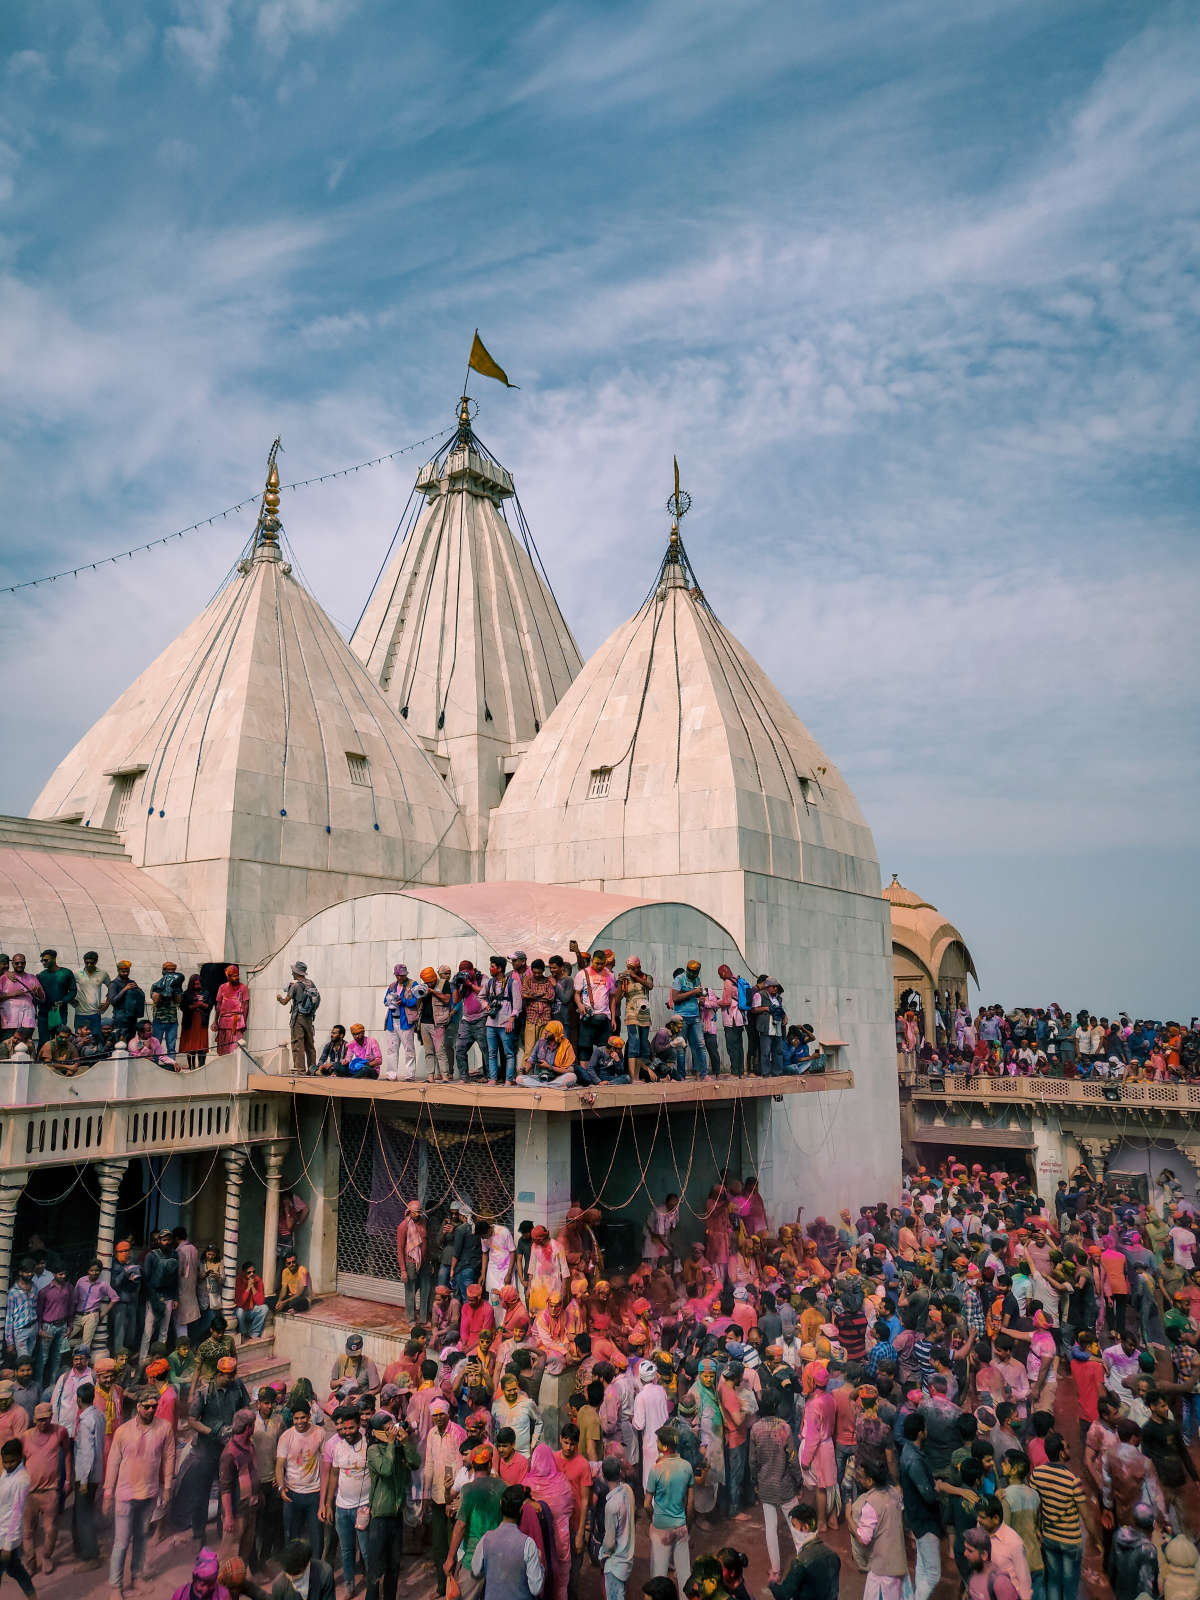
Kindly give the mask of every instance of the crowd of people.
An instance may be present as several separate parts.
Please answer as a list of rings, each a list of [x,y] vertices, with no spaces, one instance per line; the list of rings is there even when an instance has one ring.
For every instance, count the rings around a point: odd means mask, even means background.
[[[1056,1004],[1045,1008],[1016,1007],[1006,1012],[1000,1004],[980,1007],[974,1016],[959,996],[939,1000],[931,1028],[927,1027],[924,1008],[915,990],[901,995],[896,1014],[897,1049],[904,1067],[936,1077],[944,1074],[1030,1076],[1165,1083],[1200,1081],[1200,1018],[1192,1017],[1189,1024],[1130,1018],[1124,1011],[1112,1019],[1081,1009],[1073,1015]]]
[[[811,1024],[789,1024],[781,985],[765,973],[750,981],[722,963],[710,983],[695,958],[673,970],[667,993],[668,1014],[660,1028],[653,1024],[650,999],[656,980],[633,955],[619,972],[612,950],[581,951],[572,940],[571,955],[529,960],[524,950],[490,957],[487,976],[470,959],[413,974],[399,963],[383,995],[383,1043],[361,1022],[334,1025],[318,1056],[314,1047],[309,990],[288,988],[279,998],[292,1007],[291,1044],[293,1072],[358,1078],[413,1079],[418,1073],[418,1043],[430,1081],[480,1081],[500,1085],[569,1087],[751,1074],[782,1076],[824,1070],[824,1057]]]
[[[491,956],[486,977],[470,959],[413,975],[400,963],[382,993],[382,1026],[374,1032],[365,1022],[335,1023],[318,1050],[315,1028],[321,993],[303,961],[293,964],[288,984],[275,998],[286,1009],[293,1073],[365,1079],[413,1079],[420,1068],[429,1080],[564,1087],[751,1074],[777,1077],[824,1071],[825,1059],[811,1024],[789,1024],[781,985],[762,973],[752,982],[722,963],[710,983],[694,959],[672,972],[663,1026],[653,1024],[649,998],[656,981],[632,955],[619,973],[613,951],[583,952],[572,940],[570,957],[528,960],[524,952]],[[186,978],[167,960],[147,993],[123,959],[113,979],[90,951],[76,970],[59,966],[56,950],[42,951],[40,973],[29,973],[24,954],[0,955],[0,1059],[36,1059],[63,1075],[73,1075],[122,1050],[177,1072],[203,1066],[210,1050],[226,1055],[245,1039],[251,996],[235,964],[210,994],[198,972]]]
[[[427,1572],[449,1600],[576,1600],[585,1585],[624,1600],[637,1562],[649,1559],[644,1600],[749,1600],[745,1574],[761,1528],[771,1600],[835,1600],[853,1564],[868,1600],[929,1600],[944,1575],[971,1600],[1077,1600],[1086,1548],[1102,1563],[1115,1600],[1200,1600],[1194,1454],[1200,1411],[1200,1250],[1193,1206],[1170,1184],[1161,1213],[1081,1171],[1045,1198],[1024,1177],[953,1160],[908,1174],[900,1201],[773,1227],[754,1181],[723,1177],[703,1206],[703,1238],[685,1246],[678,1196],[667,1195],[648,1212],[640,1267],[626,1275],[605,1266],[592,1212],[573,1205],[560,1231],[461,1218],[446,1261],[417,1199],[408,1203],[395,1240],[409,1295],[408,1337],[382,1371],[353,1332],[330,1368],[247,1389],[238,1375],[238,1345],[217,1314],[197,1326],[179,1319],[201,1305],[148,1301],[141,1350],[95,1355],[115,1312],[107,1291],[135,1253],[123,1244],[107,1281],[99,1264],[71,1288],[55,1273],[36,1295],[47,1315],[70,1317],[68,1367],[56,1377],[52,1350],[39,1363],[19,1303],[36,1262],[20,1262],[5,1329],[8,1367],[0,1381],[0,1567],[32,1594],[32,1574],[53,1569],[56,1518],[69,1500],[76,1555],[94,1567],[100,1522],[112,1519],[109,1581],[118,1591],[147,1576],[148,1545],[173,1528],[190,1530],[201,1551],[177,1599],[327,1600],[364,1582],[369,1600],[394,1600],[399,1579]],[[151,1282],[170,1240],[158,1238],[136,1264]],[[238,1286],[239,1308],[261,1304],[249,1263]]]
[[[59,965],[56,949],[42,950],[37,974],[28,971],[25,953],[0,954],[0,1059],[34,1059],[69,1077],[123,1051],[132,1057],[149,1059],[166,1070],[181,1071],[203,1066],[210,1050],[229,1055],[244,1037],[249,1018],[249,992],[236,966],[227,966],[224,980],[210,996],[197,972],[185,980],[173,959],[164,961],[147,994],[128,960],[117,960],[115,978],[100,966],[96,951],[85,952],[77,970]]]

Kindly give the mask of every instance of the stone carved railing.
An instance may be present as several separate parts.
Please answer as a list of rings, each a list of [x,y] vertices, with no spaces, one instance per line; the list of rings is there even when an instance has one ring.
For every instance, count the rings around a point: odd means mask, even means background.
[[[1190,1111],[1200,1110],[1200,1083],[1129,1083],[1105,1080],[948,1074],[942,1079],[902,1069],[900,1073],[901,1085],[910,1089],[915,1097],[994,1103],[1024,1102],[1037,1104],[1100,1107],[1112,1103],[1129,1106]],[[1106,1101],[1105,1090],[1119,1090],[1119,1101]]]
[[[288,1132],[279,1102],[249,1092],[246,1081],[256,1065],[241,1051],[211,1059],[204,1067],[177,1075],[122,1052],[71,1078],[37,1063],[20,1060],[4,1063],[0,1071],[0,1168],[14,1169],[236,1146],[273,1139]]]

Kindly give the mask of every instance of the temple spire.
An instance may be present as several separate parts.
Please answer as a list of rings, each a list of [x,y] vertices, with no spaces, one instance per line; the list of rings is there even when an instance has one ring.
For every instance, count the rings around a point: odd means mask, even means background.
[[[278,515],[280,500],[280,481],[277,465],[277,455],[281,447],[281,438],[277,436],[269,451],[267,476],[254,537],[253,554],[260,559],[278,559],[278,537],[282,526]]]
[[[674,490],[666,502],[666,507],[671,517],[671,524],[667,551],[663,563],[663,580],[686,585],[685,568],[689,565],[682,545],[679,526],[680,521],[687,513],[691,505],[691,497],[680,485],[680,475],[677,457],[673,457],[674,481]]]

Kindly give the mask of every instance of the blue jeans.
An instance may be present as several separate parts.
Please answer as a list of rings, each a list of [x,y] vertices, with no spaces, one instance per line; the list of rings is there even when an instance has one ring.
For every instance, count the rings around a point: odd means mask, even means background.
[[[1049,1539],[1043,1539],[1043,1552],[1045,1567],[1046,1600],[1077,1600],[1081,1577],[1083,1544],[1065,1544]]]
[[[152,1035],[162,1043],[165,1053],[173,1057],[176,1053],[178,1034],[178,1021],[165,1022],[153,1021],[152,1026]]]
[[[35,1381],[40,1387],[50,1388],[57,1377],[59,1369],[59,1361],[65,1337],[66,1328],[65,1324],[44,1324],[42,1332],[50,1331],[50,1338],[38,1337],[34,1351]]]
[[[356,1543],[365,1574],[367,1559],[367,1540],[366,1529],[356,1529],[356,1510],[335,1506],[335,1526],[338,1539],[347,1595],[353,1587],[354,1581]]]
[[[510,1084],[514,1081],[516,1074],[517,1040],[515,1031],[508,1031],[501,1025],[487,1025],[486,1030],[486,1038],[489,1081],[495,1084],[500,1078],[500,1061],[503,1054],[505,1068],[505,1082]]]
[[[683,1022],[683,1037],[690,1051],[692,1071],[698,1079],[705,1079],[708,1075],[709,1061],[701,1023],[698,1017],[690,1018],[684,1017]]]
[[[749,1446],[748,1441],[740,1445],[726,1447],[726,1487],[731,1515],[739,1512],[742,1508],[748,1465]]]
[[[460,1267],[450,1280],[453,1293],[460,1303],[465,1302],[467,1288],[479,1280],[479,1270],[475,1267]]]
[[[634,1024],[627,1024],[627,1059],[648,1060],[650,1055],[649,1040],[650,1031],[649,1026]]]
[[[285,1539],[305,1538],[309,1543],[315,1555],[322,1549],[322,1527],[319,1519],[320,1491],[309,1493],[300,1493],[289,1491],[290,1498],[283,1503],[283,1514]]]
[[[480,1016],[464,1018],[459,1023],[456,1040],[455,1055],[456,1072],[459,1079],[465,1081],[469,1075],[469,1057],[472,1044],[477,1044],[486,1064],[488,1052],[486,1034],[491,1031],[486,1028],[486,1017]]]
[[[243,1338],[251,1337],[256,1338],[261,1335],[266,1319],[268,1307],[264,1305],[247,1308],[238,1308],[236,1312],[236,1318],[239,1331]]]
[[[762,1077],[773,1077],[782,1075],[782,1051],[783,1041],[781,1037],[763,1033],[758,1035],[759,1053],[759,1072]]]
[[[1045,1571],[1031,1572],[1031,1581],[1032,1587],[1031,1600],[1046,1600],[1046,1592]]]

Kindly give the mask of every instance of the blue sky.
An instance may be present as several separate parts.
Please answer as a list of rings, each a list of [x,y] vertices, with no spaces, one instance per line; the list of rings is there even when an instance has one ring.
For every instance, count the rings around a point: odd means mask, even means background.
[[[873,4],[692,4],[400,7],[356,0],[169,0],[159,7],[62,0],[6,7],[0,28],[0,451],[5,491],[0,582],[10,582],[156,536],[255,490],[270,439],[283,433],[285,477],[300,477],[393,448],[449,423],[475,325],[521,390],[480,383],[479,432],[512,470],[560,598],[586,653],[632,610],[659,556],[673,452],[694,499],[687,544],[717,610],[769,670],[851,781],[875,833],[881,862],[958,921],[974,951],[987,996],[1187,1015],[1198,1007],[1193,923],[1200,873],[1197,833],[1197,411],[1200,400],[1200,23],[1188,5],[873,0]],[[249,529],[244,519],[74,583],[0,599],[0,666],[9,689],[0,808],[24,811],[60,755],[210,595]],[[285,523],[312,587],[342,625],[356,617],[412,483],[413,458],[286,499]]]

